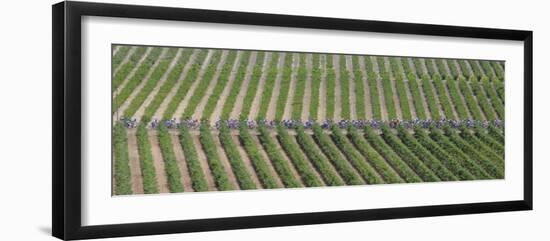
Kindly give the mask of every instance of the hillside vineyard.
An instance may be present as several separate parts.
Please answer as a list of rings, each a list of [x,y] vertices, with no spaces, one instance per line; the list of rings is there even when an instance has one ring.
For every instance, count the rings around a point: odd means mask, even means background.
[[[112,50],[113,195],[310,187],[504,179],[504,62],[500,61],[312,53],[113,45]]]

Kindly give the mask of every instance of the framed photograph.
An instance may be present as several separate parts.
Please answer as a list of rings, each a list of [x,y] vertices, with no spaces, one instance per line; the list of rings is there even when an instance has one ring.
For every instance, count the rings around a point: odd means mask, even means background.
[[[285,15],[67,1],[53,5],[53,235],[61,239],[79,239],[344,222],[524,210],[532,210],[532,31],[527,31]]]

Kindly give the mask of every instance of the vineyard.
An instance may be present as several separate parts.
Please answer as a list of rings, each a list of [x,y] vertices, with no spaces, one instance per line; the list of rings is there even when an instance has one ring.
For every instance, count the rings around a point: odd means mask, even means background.
[[[113,195],[309,187],[352,185],[504,179],[504,63],[499,61],[304,53],[115,45],[112,53]]]

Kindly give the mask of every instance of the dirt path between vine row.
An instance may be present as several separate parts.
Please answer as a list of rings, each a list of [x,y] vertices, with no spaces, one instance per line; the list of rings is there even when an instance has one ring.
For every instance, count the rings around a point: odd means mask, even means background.
[[[290,78],[290,82],[286,102],[284,108],[283,117],[281,118],[286,119],[292,119],[293,105],[294,98],[296,85],[297,85],[298,78],[297,74],[301,59],[299,54],[293,53],[293,58],[292,69]]]
[[[193,134],[191,135],[192,137],[193,143],[197,152],[199,162],[204,175],[208,186],[208,190],[211,191],[215,191],[217,190],[215,181],[214,179],[207,160],[206,154],[205,154],[199,139],[199,135],[195,135]]]
[[[136,51],[137,47],[133,46],[131,46],[128,52],[122,61],[116,68],[112,70],[112,76],[113,78],[120,69],[121,67],[122,66],[128,62],[131,56]]]
[[[117,111],[119,114],[123,114],[129,106],[130,104],[143,88],[148,81],[154,70],[159,64],[164,57],[167,51],[167,50],[165,47],[159,56],[159,58],[151,67],[151,68],[140,83],[129,96],[126,100],[119,108]],[[116,120],[116,111],[114,114],[113,121],[113,126]]]
[[[260,106],[261,99],[264,91],[265,82],[267,75],[269,71],[269,67],[271,63],[271,58],[272,52],[265,52],[264,60],[262,68],[262,72],[260,77],[258,81],[256,92],[253,99],[248,117],[248,119],[256,119]],[[234,119],[238,118],[243,107],[244,99],[248,90],[252,76],[246,76],[249,78],[245,78],[245,82],[243,85],[248,86],[245,88],[241,88],[238,99],[230,116]]]
[[[166,175],[164,161],[161,152],[158,140],[156,131],[150,131],[148,134],[151,147],[151,151],[153,159],[153,163],[155,167],[157,181],[159,186],[159,193],[168,193],[170,192]]]
[[[266,119],[271,120],[273,120],[275,117],[276,108],[277,104],[277,100],[279,95],[282,77],[283,73],[283,69],[286,53],[280,53],[279,56],[279,62],[277,68],[277,75],[275,79],[275,83],[272,92],[266,115]],[[264,91],[271,91],[269,90],[261,90]]]
[[[169,74],[175,66],[180,58],[182,53],[182,49],[178,49],[178,51],[176,55],[170,64],[165,72],[157,83],[153,90],[151,91],[145,100],[138,109],[132,118],[136,118],[137,121],[141,120],[146,108],[152,101],[157,94],[159,90],[164,83],[168,77]]]
[[[132,70],[125,76],[122,83],[118,86],[116,90],[114,90],[113,97],[113,99],[123,90],[128,83],[133,77],[137,71],[150,54],[153,49],[152,47],[148,47],[146,50],[146,51],[136,64]]]
[[[119,50],[120,49],[120,45],[114,45],[112,49],[112,56],[116,55],[116,54]]]
[[[216,148],[218,151],[218,155],[219,153],[220,160],[227,174],[228,179],[232,186],[235,190],[239,190],[240,188],[239,184],[235,175],[232,168],[231,164],[223,147],[220,140],[219,141],[219,136],[217,132],[213,137]]]
[[[413,98],[408,81],[408,76],[404,75],[406,76],[403,76],[403,84],[405,89],[406,95],[406,97],[408,101],[409,107],[411,114],[411,116],[413,119],[418,118],[417,112],[416,111],[416,107],[415,107]],[[411,68],[411,58],[407,58],[407,63],[408,63],[410,68],[412,69],[414,69],[414,67]]]
[[[326,61],[327,55],[323,55],[320,59],[320,69],[321,73],[319,96],[319,106],[317,120],[320,121],[327,119],[326,114],[327,89],[326,88]]]
[[[204,74],[205,74],[208,67],[211,63],[210,62],[214,53],[214,50],[209,49],[207,55],[204,60],[200,67],[199,73],[198,73],[196,78],[193,82],[189,89],[182,100],[180,102],[175,112],[174,113],[174,118],[175,116],[177,120],[178,119],[182,118],[183,113],[189,102],[198,85],[202,81]]]
[[[303,104],[303,107],[301,115],[301,120],[315,119],[314,118],[316,117],[309,117],[310,113],[311,97],[313,91],[319,92],[318,91],[320,90],[313,90],[312,87],[312,58],[312,54],[306,54],[306,61],[305,65],[307,74],[306,75],[304,95],[302,100]]]
[[[275,146],[278,152],[281,153],[281,154],[286,161],[289,167],[290,167],[290,171],[294,174],[293,175],[298,181],[300,185],[300,187],[305,187],[305,185],[303,181],[301,176],[297,170],[295,166],[288,155],[287,154],[283,149],[278,141],[276,132],[271,132],[271,135],[274,140]]]
[[[427,59],[423,58],[419,58],[421,64],[420,64],[423,71],[423,73],[429,74],[428,70],[427,69],[427,64],[425,60]],[[420,77],[422,77],[422,74],[419,74],[421,75],[417,75]]]
[[[213,90],[217,84],[219,80],[223,67],[226,63],[229,52],[228,50],[223,50],[221,58],[219,63],[216,68],[216,71],[214,75],[210,81],[208,86],[194,112],[192,116],[192,118],[197,119],[201,119],[203,112],[208,101],[213,92]],[[240,57],[242,53],[242,51],[237,51],[237,55],[235,61],[232,66],[232,71],[230,72],[233,72],[235,64]]]
[[[192,54],[189,58],[187,62],[184,66],[182,71],[175,85],[171,88],[169,93],[168,94],[163,100],[155,112],[154,116],[153,114],[153,119],[156,119],[161,120],[167,107],[178,91],[178,90],[183,83],[186,77],[188,72],[191,68],[194,63],[199,51],[198,49],[195,49]]]
[[[419,73],[417,73],[415,63],[414,65],[413,58],[411,57],[407,57],[407,61],[409,64],[411,71],[417,75],[419,75]],[[405,79],[408,79],[408,73],[404,73],[407,75],[405,75]]]
[[[348,72],[349,92],[350,102],[349,100],[350,106],[350,119],[354,120],[358,119],[357,116],[357,107],[356,103],[357,101],[356,90],[355,84],[356,86],[356,79],[353,73],[352,61],[351,56],[347,55],[345,57],[346,64],[345,62],[346,70]]]
[[[181,145],[180,144],[179,138],[178,134],[173,134],[171,133],[170,135],[173,148],[176,160],[177,160],[178,165],[181,175],[181,180],[184,190],[184,192],[193,192],[194,190],[192,184],[192,179],[191,179],[184,153]]]
[[[242,160],[247,171],[250,175],[251,178],[256,185],[257,190],[258,189],[263,189],[263,187],[259,179],[251,161],[248,156],[248,155],[241,144],[238,136],[232,134],[231,136],[235,145],[236,146]]]
[[[394,103],[395,106],[397,119],[403,119],[403,115],[398,93],[397,90],[395,77],[393,76],[393,72],[391,69],[390,60],[389,62],[389,57],[384,57],[384,60],[385,64],[388,68],[389,77],[390,81],[390,86],[392,90]]]
[[[135,131],[128,131],[127,137],[128,143],[128,151],[129,163],[131,174],[132,190],[134,194],[142,194],[144,193],[140,161],[139,156],[138,149],[138,145]]]
[[[240,66],[240,62],[247,61],[242,58],[236,66],[236,67],[232,72],[225,87],[218,100],[210,119],[213,125],[218,119],[220,119],[224,106],[236,79],[236,75]],[[246,67],[244,76],[240,86],[238,86],[239,90],[247,89],[253,72],[253,68],[255,64],[256,60],[257,52],[251,52],[250,57],[249,55],[249,60]],[[234,105],[232,109],[237,109],[238,113],[240,113],[242,109],[242,102],[240,103],[235,103],[239,105]],[[234,100],[237,101],[237,99]]]
[[[335,90],[334,117],[334,121],[338,121],[342,119],[342,91],[340,75],[340,66],[339,55],[334,55],[332,56],[333,60],[333,63],[335,75]]]
[[[254,134],[252,139],[253,139],[257,148],[259,153],[265,161],[272,177],[273,177],[278,187],[282,187],[284,188],[285,186],[282,181],[275,168],[274,167],[272,162],[265,151],[264,147],[261,144],[259,140],[259,136]]]
[[[380,100],[380,104],[381,114],[382,120],[389,120],[386,103],[385,96],[384,94],[382,80],[381,80],[379,67],[377,61],[377,57],[375,56],[369,56],[372,58],[373,68],[376,73],[376,79],[374,80],[368,80],[371,81],[376,81],[376,85]]]
[[[358,59],[359,63],[358,64],[362,73],[362,78],[364,90],[364,94],[365,110],[366,119],[373,119],[371,96],[369,85],[367,77],[368,75],[365,66],[364,58],[369,56],[359,56]]]

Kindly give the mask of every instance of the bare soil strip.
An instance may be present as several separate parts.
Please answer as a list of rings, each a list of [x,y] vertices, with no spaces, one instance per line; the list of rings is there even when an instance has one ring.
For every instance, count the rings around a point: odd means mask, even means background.
[[[353,121],[357,119],[357,107],[356,102],[358,101],[356,96],[355,89],[355,82],[357,81],[353,73],[352,61],[351,56],[347,55],[346,57],[345,55],[346,65],[346,71],[348,72],[349,80],[349,85],[350,107],[350,117]],[[363,100],[358,100],[361,101]]]
[[[248,118],[250,119],[254,119],[257,117],[260,106],[262,95],[264,91],[265,80],[267,75],[268,70],[268,66],[270,66],[272,53],[266,51],[262,68],[262,73],[258,83],[257,89],[252,102],[251,107]],[[252,76],[248,75],[244,81],[243,86],[247,86],[247,88],[241,88],[234,108],[230,116],[235,119],[239,117],[247,90]],[[247,70],[247,74],[253,71],[254,70]]]
[[[120,69],[120,68],[128,62],[130,58],[137,49],[138,48],[134,46],[132,47],[131,47],[127,54],[121,63],[118,65],[116,69],[112,70],[112,76],[114,77],[116,74]]]
[[[342,96],[341,89],[340,70],[340,66],[339,55],[333,55],[333,64],[335,75],[335,95],[334,112],[334,116],[333,120],[338,121],[342,119],[341,113],[342,109]]]
[[[209,192],[210,191],[215,191],[217,190],[215,182],[208,163],[207,158],[205,154],[199,139],[199,135],[194,135],[193,133],[192,137],[194,145],[198,155],[199,162],[203,171],[204,175],[205,173],[205,178],[207,182]]]
[[[372,110],[372,106],[370,94],[370,90],[367,78],[367,72],[365,68],[365,64],[364,59],[363,57],[359,57],[358,60],[359,60],[359,64],[360,70],[362,73],[362,78],[364,89],[365,96],[364,97],[365,106],[366,110],[365,109],[366,118],[368,119],[372,119],[373,117]]]
[[[239,188],[239,184],[235,175],[232,169],[231,165],[224,148],[223,147],[219,139],[219,137],[218,133],[213,134],[213,138],[219,154],[220,160],[226,171],[228,178],[229,181],[232,185],[234,189],[238,190]]]
[[[390,78],[390,85],[392,90],[395,108],[396,110],[396,115],[398,119],[403,119],[403,116],[400,102],[398,94],[396,84],[396,80],[394,75],[393,77],[393,71],[391,71],[389,57],[384,57],[385,65],[389,68],[388,71]]]
[[[181,175],[181,181],[183,185],[184,189],[184,192],[193,192],[192,180],[186,163],[185,155],[184,155],[182,147],[181,147],[178,134],[170,133],[172,134],[170,134],[174,152],[178,165]]]
[[[326,85],[326,60],[327,56],[326,55],[322,55],[320,59],[320,63],[321,77],[320,81],[321,81],[320,85],[319,100],[319,106],[317,120],[321,121],[325,119],[326,119],[326,92],[327,94]]]
[[[186,106],[188,105],[190,99],[198,85],[201,82],[204,75],[210,63],[210,61],[214,53],[214,51],[212,50],[208,50],[208,52],[203,63],[201,63],[201,68],[198,73],[196,78],[183,99],[179,104],[178,107],[174,113],[175,118],[179,118],[182,116]]]
[[[143,62],[148,56],[152,50],[153,49],[152,47],[148,47],[143,55],[135,66],[128,74],[124,79],[123,81],[117,88],[114,92],[113,94],[113,98],[117,96],[120,92],[127,84],[132,77],[133,79],[133,77]]]
[[[240,63],[245,61],[245,59],[240,60],[240,55],[236,61],[235,67],[232,71],[225,88],[221,94],[220,98],[218,100],[210,119],[213,123],[220,118],[225,103],[228,96],[230,92],[236,77]],[[248,89],[248,87],[255,63],[256,62],[257,52],[252,52],[248,63],[243,81],[241,83],[240,90],[244,90]],[[242,108],[242,103],[243,99],[241,97],[241,103],[237,103],[233,109],[239,113],[241,112]]]
[[[112,52],[112,56],[116,55],[116,54],[119,50],[120,49],[120,45],[115,45]]]
[[[293,56],[292,70],[291,75],[290,84],[288,92],[287,98],[283,115],[282,119],[291,119],[292,117],[293,103],[294,98],[295,90],[297,79],[297,74],[300,62],[300,58],[299,54],[294,53]]]
[[[377,74],[376,73],[377,79],[375,80],[368,80],[371,81],[376,81],[377,85],[378,95],[379,93],[380,102],[381,116],[383,120],[388,120],[389,118],[388,116],[386,102],[384,93],[383,88],[383,84],[380,75],[380,70],[375,56],[370,56],[372,59],[373,66],[374,70]]]
[[[184,67],[175,85],[173,86],[168,94],[164,99],[153,115],[153,119],[156,119],[161,120],[165,111],[168,106],[168,105],[173,98],[176,94],[180,86],[181,85],[182,85],[184,80],[187,75],[188,72],[191,68],[194,63],[199,51],[198,49],[195,49],[187,62]]]
[[[117,111],[119,114],[124,113],[124,112],[128,107],[133,100],[139,93],[144,86],[148,82],[151,75],[161,61],[160,61],[165,55],[167,51],[167,48],[164,48],[159,56],[159,60],[155,62],[149,71],[141,82],[134,90],[129,96],[125,102],[121,105]],[[113,126],[116,122],[116,117],[117,113],[115,111],[113,118]]]
[[[149,134],[149,139],[151,146],[151,150],[154,164],[156,172],[156,176],[159,187],[159,193],[170,193],[169,189],[165,170],[165,167],[158,140],[156,131],[150,131]]]
[[[303,103],[303,107],[301,117],[302,120],[306,120],[310,118],[316,118],[314,117],[310,117],[309,114],[310,107],[311,101],[311,97],[312,91],[320,91],[318,90],[314,90],[311,88],[312,84],[312,54],[306,54],[306,62],[305,64],[307,72],[304,95],[304,97],[302,101]]]
[[[273,165],[273,164],[271,160],[268,156],[260,142],[258,137],[259,136],[254,134],[252,139],[253,139],[256,144],[259,153],[266,162],[271,174],[274,178],[275,182],[276,182],[278,187],[285,187],[281,179]]]
[[[414,64],[413,59],[409,57],[405,57],[407,58],[407,61],[411,70],[411,72],[413,72],[417,74],[417,75],[420,74],[416,72],[416,68]],[[409,73],[405,73],[405,78],[408,74]]]
[[[131,174],[132,190],[134,194],[142,194],[144,193],[142,177],[139,155],[137,150],[138,146],[135,131],[131,130],[132,131],[128,131],[127,137],[128,141],[128,147],[129,163]]]
[[[227,59],[227,55],[229,54],[229,51],[225,50],[222,53],[220,61],[216,68],[216,71],[213,77],[210,81],[209,85],[207,89],[204,93],[202,98],[194,112],[192,118],[197,119],[201,119],[204,109],[209,98],[212,94],[213,90],[215,87],[219,79],[219,77]],[[237,54],[236,60],[238,60],[242,54],[242,51],[238,51]],[[232,72],[234,71],[235,63],[232,67]]]
[[[239,135],[233,135],[232,133],[232,138],[234,143],[235,143],[238,150],[241,158],[247,170],[255,184],[257,189],[263,189],[263,187],[259,179],[251,162],[251,161],[240,143],[238,136]]]
[[[138,109],[134,115],[133,118],[135,118],[139,121],[143,115],[147,106],[149,105],[154,98],[158,92],[161,86],[163,85],[167,78],[169,74],[177,63],[183,51],[183,49],[178,49],[178,51],[176,55],[170,64],[166,71],[158,82],[154,89],[150,92],[146,99]]]
[[[277,68],[278,69],[274,87],[272,91],[273,92],[269,103],[268,108],[266,115],[266,119],[270,120],[274,120],[275,116],[277,101],[279,95],[281,83],[281,81],[283,73],[283,65],[285,57],[287,53],[280,53],[279,56],[279,60]],[[264,91],[270,91],[272,90],[261,90]]]

